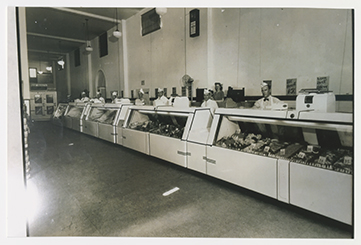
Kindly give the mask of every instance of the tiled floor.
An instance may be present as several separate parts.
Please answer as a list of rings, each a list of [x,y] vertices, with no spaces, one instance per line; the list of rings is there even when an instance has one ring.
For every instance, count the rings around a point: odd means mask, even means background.
[[[241,238],[353,238],[353,228],[323,217],[230,184],[134,151],[127,148],[45,122],[35,122],[31,129],[29,145],[30,149],[31,173],[27,182],[29,192],[34,199],[29,201],[29,208],[33,213],[29,220],[29,236],[86,236],[109,237],[183,237]],[[167,197],[161,194],[177,186],[180,189]]]

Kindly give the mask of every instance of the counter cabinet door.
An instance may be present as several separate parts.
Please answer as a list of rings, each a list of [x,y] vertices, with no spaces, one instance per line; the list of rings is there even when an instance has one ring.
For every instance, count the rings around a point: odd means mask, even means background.
[[[140,131],[124,128],[123,129],[122,135],[123,141],[123,146],[127,147],[132,149],[149,155],[149,133],[147,132]]]
[[[323,215],[350,225],[352,224],[352,175],[337,172],[300,164],[291,162],[290,165],[290,203],[294,205]]]
[[[214,146],[207,146],[207,174],[214,177],[224,180],[237,185],[260,193],[277,199],[277,159],[256,155]]]
[[[202,144],[193,143],[191,142],[187,142],[187,149],[189,154],[188,157],[188,168],[202,173],[206,174],[206,146]]]
[[[150,134],[150,155],[154,156],[159,158],[181,166],[187,167],[187,155],[188,155],[186,147],[186,141],[183,141],[177,138],[175,138],[154,134]]]

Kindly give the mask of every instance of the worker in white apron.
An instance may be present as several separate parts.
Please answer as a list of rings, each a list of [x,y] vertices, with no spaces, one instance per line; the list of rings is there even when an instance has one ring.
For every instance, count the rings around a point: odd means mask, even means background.
[[[283,103],[277,98],[272,96],[271,93],[270,85],[269,85],[266,83],[262,83],[261,86],[261,90],[263,97],[255,102],[254,106],[252,107],[255,109],[270,110],[272,109],[274,104]]]

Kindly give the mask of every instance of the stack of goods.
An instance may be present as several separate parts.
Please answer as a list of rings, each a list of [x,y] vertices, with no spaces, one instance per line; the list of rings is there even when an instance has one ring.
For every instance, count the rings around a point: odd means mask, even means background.
[[[73,107],[68,111],[67,116],[76,118],[80,118],[82,111],[82,109],[80,108]]]
[[[104,113],[106,111],[95,108],[93,108],[90,113],[88,117],[88,120],[95,121],[101,117]]]
[[[103,115],[96,120],[97,122],[105,124],[112,124],[116,115],[117,110],[107,110]]]
[[[156,121],[157,122],[151,121],[146,121],[142,122],[134,122],[129,125],[130,128],[133,129],[152,133],[161,135],[181,139],[184,131],[184,127],[180,127],[170,124],[160,123],[162,122]]]
[[[272,140],[272,141],[270,145],[270,152],[269,156],[272,156],[277,158],[288,159],[294,155],[296,153],[304,146],[302,144],[296,143],[280,142],[277,140]]]
[[[240,150],[248,146],[252,143],[254,143],[263,136],[259,135],[258,134],[258,139],[256,135],[252,134],[246,139],[246,134],[242,133],[238,128],[234,134],[228,137],[226,136],[222,138],[216,142],[216,145],[225,148],[233,149],[236,150]]]
[[[353,155],[351,150],[344,150],[344,154],[333,164],[333,169],[336,171],[349,174],[353,174]]]
[[[301,150],[291,158],[291,161],[294,162],[303,164],[310,165],[319,157],[320,153],[320,149],[318,146],[314,146],[310,147],[303,146]]]

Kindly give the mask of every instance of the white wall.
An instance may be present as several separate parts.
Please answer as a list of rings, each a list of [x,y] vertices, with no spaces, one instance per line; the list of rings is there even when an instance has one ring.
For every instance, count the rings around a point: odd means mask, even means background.
[[[168,8],[167,13],[162,16],[162,29],[141,37],[141,15],[151,9],[144,10],[125,21],[126,31],[124,38],[127,57],[123,57],[123,46],[122,39],[115,42],[108,42],[109,52],[108,56],[99,59],[98,50],[98,39],[91,41],[94,49],[91,55],[92,68],[90,81],[83,55],[80,68],[71,67],[72,90],[79,92],[88,86],[95,89],[96,75],[99,69],[105,73],[107,88],[107,98],[111,90],[123,90],[125,78],[123,74],[127,74],[128,92],[141,88],[149,88],[151,97],[155,96],[154,89],[158,87],[166,87],[170,95],[172,87],[177,87],[177,93],[181,95],[181,76],[188,74],[195,79],[193,87],[193,96],[196,88],[213,87],[215,81],[223,82],[225,90],[228,86],[245,87],[246,95],[260,95],[259,85],[264,80],[273,80],[272,92],[276,95],[286,95],[286,79],[297,78],[297,91],[303,88],[315,88],[317,76],[330,76],[329,88],[337,94],[352,94],[352,43],[351,10],[339,9],[296,9],[224,8],[200,9],[200,37],[189,38],[189,12],[193,8]],[[128,71],[123,70],[123,60],[127,60]],[[112,30],[108,30],[108,39],[110,41]],[[145,81],[145,85],[141,86],[141,81]]]
[[[317,9],[212,9],[213,38],[214,44],[213,48],[214,58],[211,68],[215,71],[215,79],[223,82],[226,86],[230,85],[246,88],[246,95],[260,95],[259,85],[262,80],[272,80],[273,86],[272,90],[273,94],[286,95],[286,78],[297,78],[297,92],[302,88],[315,88],[317,76],[330,76],[329,88],[337,94],[352,93],[352,63],[351,34],[351,10]]]

